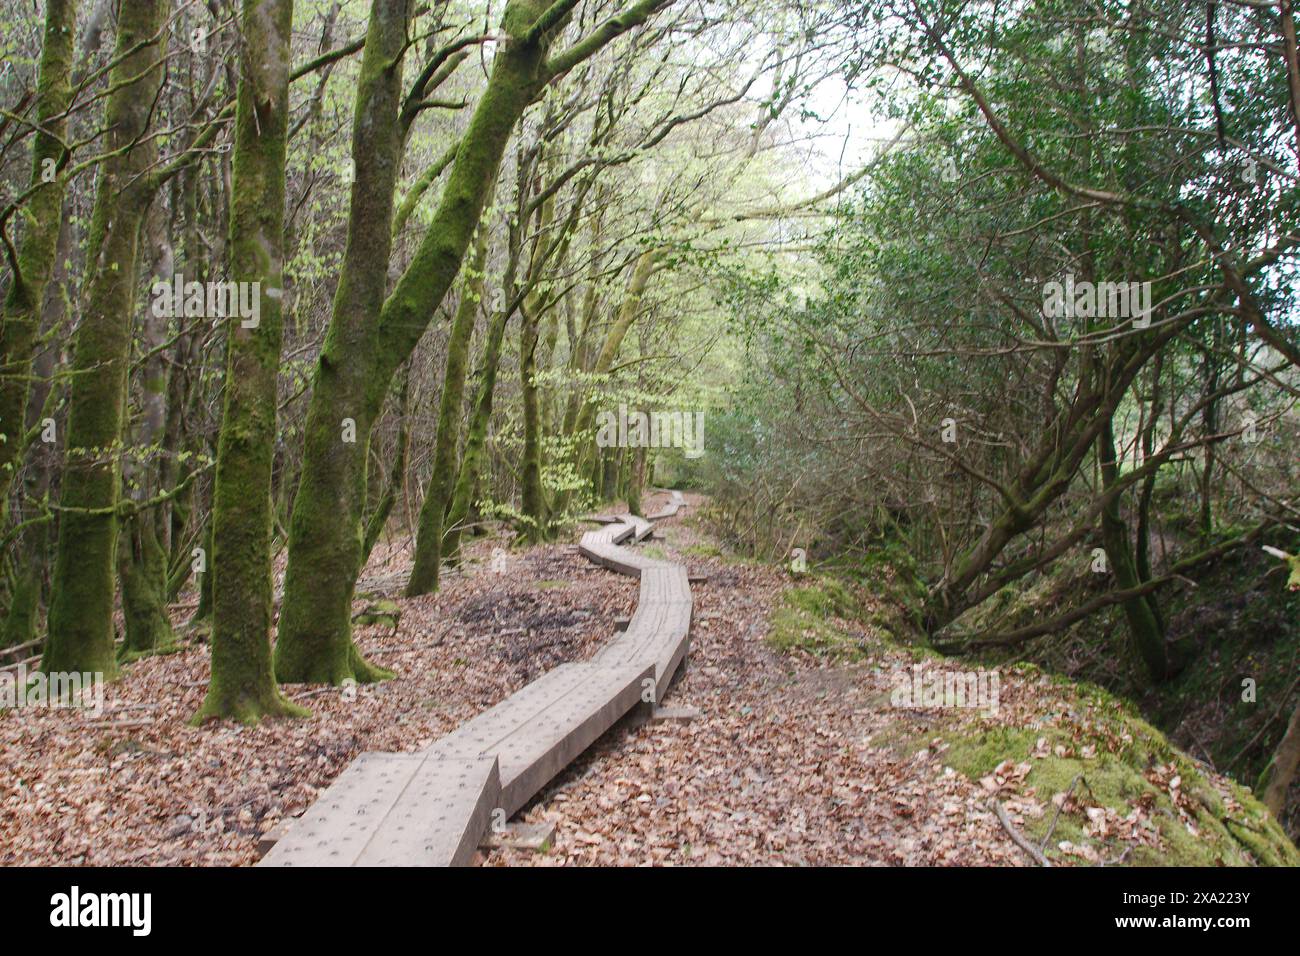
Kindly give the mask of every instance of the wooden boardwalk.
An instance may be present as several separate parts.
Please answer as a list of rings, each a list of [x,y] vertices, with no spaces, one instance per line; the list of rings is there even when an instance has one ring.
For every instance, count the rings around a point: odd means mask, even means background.
[[[622,717],[637,707],[654,708],[688,652],[693,600],[685,567],[649,558],[626,548],[652,534],[652,521],[674,516],[686,503],[675,490],[668,505],[647,519],[627,514],[594,518],[603,526],[582,536],[578,550],[596,564],[640,580],[638,607],[626,629],[615,634],[588,662],[562,664],[418,753],[362,753],[273,846],[258,866],[432,866],[467,865],[490,826],[511,816]]]

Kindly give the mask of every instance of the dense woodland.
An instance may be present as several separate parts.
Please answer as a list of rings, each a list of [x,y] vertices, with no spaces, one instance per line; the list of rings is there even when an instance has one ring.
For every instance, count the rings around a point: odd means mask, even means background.
[[[885,606],[870,622],[897,641],[965,661],[1024,661],[1122,693],[1181,745],[1250,786],[1295,836],[1300,815],[1300,325],[1293,283],[1300,246],[1300,63],[1291,0],[887,0],[851,3],[784,0],[241,0],[0,0],[0,241],[5,261],[0,356],[0,646],[50,672],[92,672],[114,681],[140,659],[199,642],[210,650],[211,678],[194,722],[307,717],[283,687],[379,683],[394,675],[365,658],[352,638],[357,583],[380,542],[409,545],[405,597],[434,594],[470,537],[492,531],[520,547],[562,540],[602,502],[623,501],[635,515],[653,487],[693,488],[710,496],[706,518],[738,556],[840,580]],[[696,446],[604,439],[619,409],[669,412],[704,426]]]

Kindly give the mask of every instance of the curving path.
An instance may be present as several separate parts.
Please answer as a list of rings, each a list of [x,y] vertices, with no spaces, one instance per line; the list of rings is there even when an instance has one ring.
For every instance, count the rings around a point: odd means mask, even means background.
[[[638,707],[653,708],[669,685],[688,650],[693,600],[684,566],[636,554],[623,545],[648,538],[654,521],[675,515],[686,504],[680,493],[672,490],[669,505],[646,519],[626,514],[598,519],[604,526],[583,535],[578,550],[594,563],[641,580],[638,606],[626,630],[614,636],[587,662],[560,665],[419,753],[363,752],[277,841],[258,866],[435,866],[468,864],[489,826],[504,822],[624,715]]]

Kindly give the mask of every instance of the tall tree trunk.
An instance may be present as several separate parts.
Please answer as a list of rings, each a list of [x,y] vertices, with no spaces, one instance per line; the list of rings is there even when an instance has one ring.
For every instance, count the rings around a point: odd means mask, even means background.
[[[547,506],[541,477],[543,460],[538,388],[535,380],[539,317],[536,312],[537,302],[529,302],[521,310],[520,333],[520,379],[524,442],[521,479],[522,491],[521,509],[526,521],[524,528],[524,540],[535,543],[549,537]]]
[[[62,481],[61,516],[53,580],[48,639],[41,666],[47,672],[76,671],[116,675],[112,622],[122,427],[130,354],[133,307],[141,226],[156,186],[147,175],[156,154],[155,142],[145,135],[163,77],[168,3],[163,0],[138,0],[120,7],[114,68],[110,72],[106,111],[108,156],[101,168],[89,231],[86,273],[89,277],[81,325],[76,336]]]
[[[644,478],[647,452],[645,446],[640,446],[634,449],[629,450],[629,467],[628,488],[626,498],[629,512],[634,515],[642,516],[641,497],[644,485]]]
[[[596,375],[605,375],[611,369],[626,336],[640,314],[641,299],[663,253],[652,248],[643,253],[636,261],[616,317],[606,334],[600,350],[587,372]],[[581,435],[590,429],[596,410],[592,403],[579,400],[571,401],[565,416],[564,433],[567,437]],[[599,468],[600,455],[593,440],[581,446],[578,472],[584,475],[586,467]],[[567,509],[571,493],[566,491],[558,495],[554,511],[562,513]]]
[[[213,509],[211,676],[207,695],[194,720],[226,717],[252,724],[267,716],[302,715],[307,712],[283,698],[274,681],[270,635],[273,615],[272,540],[272,478],[277,426],[277,382],[283,333],[283,292],[285,180],[293,0],[243,0],[241,71],[237,104],[230,231],[231,275],[236,282],[260,284],[258,320],[251,328],[238,315],[227,319],[227,363],[224,410],[219,435]]]
[[[403,139],[401,118],[402,70],[411,6],[409,0],[377,0],[372,9],[355,103],[352,152],[355,169],[347,245],[329,327],[316,370],[306,424],[304,458],[289,527],[289,556],[274,663],[276,677],[283,682],[372,682],[392,675],[364,661],[351,638],[351,604],[363,553],[369,437],[389,389],[392,375],[377,374],[374,318],[384,306],[394,195]]]
[[[1207,436],[1217,434],[1219,425],[1219,401],[1212,397],[1219,387],[1220,369],[1218,352],[1223,335],[1222,322],[1216,317],[1212,327],[1210,344],[1204,355],[1204,393],[1208,399],[1202,412],[1203,428]],[[1216,480],[1215,471],[1218,441],[1210,440],[1203,447],[1202,468],[1199,483],[1199,505],[1198,528],[1202,547],[1208,547],[1213,535],[1213,492]]]
[[[30,185],[33,190],[22,213],[25,231],[17,254],[17,271],[11,278],[3,303],[3,320],[0,324],[0,514],[21,460],[25,433],[24,422],[30,385],[30,372],[45,288],[54,266],[61,225],[65,181],[61,167],[65,161],[63,141],[67,131],[66,113],[71,101],[70,73],[72,68],[76,5],[74,0],[47,0],[43,45],[38,73],[35,108],[37,128],[34,137]]]
[[[410,428],[409,403],[411,363],[408,361],[398,396],[399,416],[400,421],[396,453],[390,469],[387,483],[382,496],[367,522],[360,566],[364,568],[374,547],[385,528],[398,496],[404,485],[410,442]]]
[[[596,473],[599,478],[598,491],[602,501],[611,501],[618,497],[618,475],[619,449],[603,449],[596,460]]]
[[[24,508],[18,515],[19,520],[32,521],[21,534],[14,592],[0,637],[0,648],[28,642],[37,637],[49,558],[50,522],[40,519],[49,509],[49,493],[56,465],[56,446],[42,442],[36,444],[29,458],[22,494]],[[46,414],[46,406],[51,392],[62,340],[50,334],[66,317],[66,262],[71,240],[70,220],[65,215],[61,224],[55,265],[50,282],[46,286],[39,334],[46,346],[34,355],[31,370],[33,385],[28,398],[26,420],[28,429],[37,427]]]

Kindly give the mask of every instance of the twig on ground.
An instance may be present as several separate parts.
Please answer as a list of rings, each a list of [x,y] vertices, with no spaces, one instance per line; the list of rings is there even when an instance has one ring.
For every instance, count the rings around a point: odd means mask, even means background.
[[[1057,807],[1056,812],[1045,836],[1040,845],[1040,850],[1045,850],[1058,822],[1065,803],[1069,798],[1075,787],[1082,778],[1082,774],[1077,774],[1065,793],[1065,797]]]
[[[1050,862],[1040,850],[1032,845],[1015,827],[1009,818],[1005,810],[998,801],[994,800],[989,802],[989,807],[993,810],[1003,827],[1010,836],[1013,842],[1042,867],[1051,867]]]

